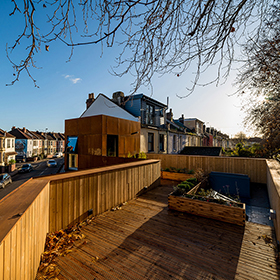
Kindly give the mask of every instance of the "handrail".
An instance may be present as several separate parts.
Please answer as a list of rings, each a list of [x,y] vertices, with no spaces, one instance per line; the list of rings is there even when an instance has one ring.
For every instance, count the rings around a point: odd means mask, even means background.
[[[58,230],[65,227],[69,224],[74,222],[79,221],[90,214],[95,215],[103,212],[115,206],[119,203],[124,202],[136,196],[136,194],[147,186],[158,185],[160,178],[160,160],[146,160],[131,163],[86,170],[42,177],[33,179],[26,183],[11,195],[2,200],[0,205],[0,279],[34,279],[36,275],[40,260],[40,257],[44,249],[46,234],[51,231]],[[120,190],[117,196],[113,196],[119,188]],[[107,194],[103,192],[107,189]]]
[[[44,249],[46,234],[51,231],[60,229],[71,222],[82,219],[84,214],[89,214],[87,210],[92,210],[91,214],[96,215],[109,209],[119,203],[135,197],[136,193],[145,187],[159,184],[161,164],[159,160],[146,160],[143,161],[99,168],[41,177],[31,180],[12,194],[0,201],[0,280],[7,279],[34,279],[39,265],[40,256]],[[277,239],[280,240],[280,177],[278,170],[280,166],[278,162],[261,159],[233,159],[229,158],[215,159],[211,157],[193,157],[181,156],[177,158],[172,155],[152,155],[162,160],[163,165],[171,162],[173,166],[185,163],[184,167],[188,168],[194,162],[193,169],[200,166],[209,168],[214,167],[215,171],[228,172],[238,171],[243,168],[243,174],[251,174],[258,183],[267,183],[271,207],[277,213],[274,221]],[[113,196],[105,196],[113,192]],[[88,198],[95,197],[95,201]],[[256,172],[263,173],[257,175]],[[119,194],[115,191],[119,189]],[[73,200],[68,199],[72,196]]]

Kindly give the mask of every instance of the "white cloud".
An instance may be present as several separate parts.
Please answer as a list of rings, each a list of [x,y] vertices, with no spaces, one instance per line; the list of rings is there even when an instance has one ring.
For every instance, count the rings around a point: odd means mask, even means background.
[[[79,83],[77,82],[81,81],[81,78],[70,78],[70,79],[73,83],[74,84]]]
[[[72,75],[63,75],[65,79],[71,80],[70,81],[74,84],[75,84],[83,80],[80,78],[76,78]]]

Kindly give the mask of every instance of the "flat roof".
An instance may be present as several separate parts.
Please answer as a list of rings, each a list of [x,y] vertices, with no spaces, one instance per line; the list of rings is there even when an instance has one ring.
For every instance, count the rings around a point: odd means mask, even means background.
[[[167,206],[167,196],[173,189],[173,184],[162,181],[162,185],[144,194],[122,206],[119,210],[106,212],[94,218],[91,223],[82,227],[81,232],[85,237],[75,243],[69,254],[57,257],[53,260],[60,272],[57,278],[62,279],[144,279],[275,279],[279,279],[280,269],[276,262],[274,246],[275,246],[274,232],[273,227],[246,222],[245,227],[169,210]],[[271,243],[265,241],[263,237],[271,238]],[[37,277],[43,276],[37,273]]]

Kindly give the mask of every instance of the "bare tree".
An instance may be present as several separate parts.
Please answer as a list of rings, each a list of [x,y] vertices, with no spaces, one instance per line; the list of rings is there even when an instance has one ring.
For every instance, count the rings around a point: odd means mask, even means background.
[[[132,91],[134,92],[142,85],[149,85],[154,74],[172,73],[180,77],[192,64],[196,64],[197,70],[193,83],[193,87],[198,83],[200,75],[211,65],[217,64],[217,77],[211,82],[218,82],[229,73],[234,55],[234,48],[249,25],[255,23],[261,24],[261,20],[269,5],[273,0],[140,0],[82,0],[78,1],[70,0],[11,0],[14,6],[11,16],[19,15],[25,17],[25,25],[22,33],[16,40],[14,45],[10,47],[12,51],[16,50],[19,44],[26,39],[28,43],[26,56],[19,62],[14,62],[10,59],[13,64],[15,77],[11,84],[17,82],[22,71],[26,71],[37,85],[30,72],[30,66],[36,67],[34,60],[36,53],[43,46],[46,51],[51,51],[51,44],[58,40],[71,48],[70,58],[75,47],[100,43],[109,47],[119,43],[122,47],[122,51],[119,55],[113,73],[119,76],[129,73],[135,76],[135,80]],[[41,26],[42,16],[47,16],[47,21]],[[40,30],[48,30],[45,34]],[[7,49],[7,56],[11,56]]]
[[[244,48],[244,55],[247,60],[241,71],[237,81],[240,93],[247,101],[243,108],[247,113],[245,124],[255,129],[255,131],[262,134],[266,140],[265,147],[267,149],[268,157],[278,153],[280,148],[280,30],[280,10],[278,6],[272,6],[272,10],[266,17],[264,27],[259,37],[252,37]]]
[[[247,138],[246,134],[243,132],[241,131],[237,133],[234,137],[234,139],[238,140],[238,141],[243,143]]]

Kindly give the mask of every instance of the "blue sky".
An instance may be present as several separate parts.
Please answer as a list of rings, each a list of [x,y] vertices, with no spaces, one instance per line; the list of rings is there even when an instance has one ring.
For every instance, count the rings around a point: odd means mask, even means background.
[[[109,73],[110,67],[115,65],[114,60],[120,50],[117,46],[110,48],[104,48],[104,55],[100,58],[101,50],[100,45],[81,46],[75,49],[71,62],[66,62],[70,54],[70,49],[58,41],[49,45],[49,52],[45,51],[44,46],[35,56],[36,64],[39,69],[30,69],[40,88],[35,88],[31,79],[24,72],[20,77],[20,81],[11,86],[5,86],[13,80],[13,69],[6,56],[6,44],[12,45],[22,29],[22,20],[18,17],[9,17],[8,15],[12,10],[11,3],[5,5],[0,13],[0,21],[2,28],[0,32],[1,39],[0,44],[0,71],[1,115],[0,128],[9,131],[12,126],[25,127],[31,130],[51,131],[63,132],[65,119],[78,118],[85,109],[85,102],[89,93],[94,92],[96,97],[100,92],[111,98],[113,92],[120,91],[129,94],[133,77],[129,75],[120,78],[113,76]],[[229,97],[236,89],[231,86],[236,74],[231,75],[226,83],[218,87],[214,85],[203,87],[197,87],[189,97],[181,99],[176,96],[183,96],[187,94],[186,87],[192,79],[191,71],[179,77],[173,74],[165,74],[162,78],[158,75],[153,78],[153,97],[164,104],[169,96],[169,108],[172,108],[175,118],[179,118],[183,113],[185,117],[197,118],[205,122],[207,126],[212,126],[226,134],[233,136],[240,131],[248,132],[243,128],[242,122],[244,115],[240,110],[241,106],[240,99],[236,96]],[[11,58],[23,57],[23,45],[19,52],[13,52]],[[143,87],[137,92],[150,95],[152,91],[148,88]],[[206,82],[210,80],[211,69],[200,82]]]

